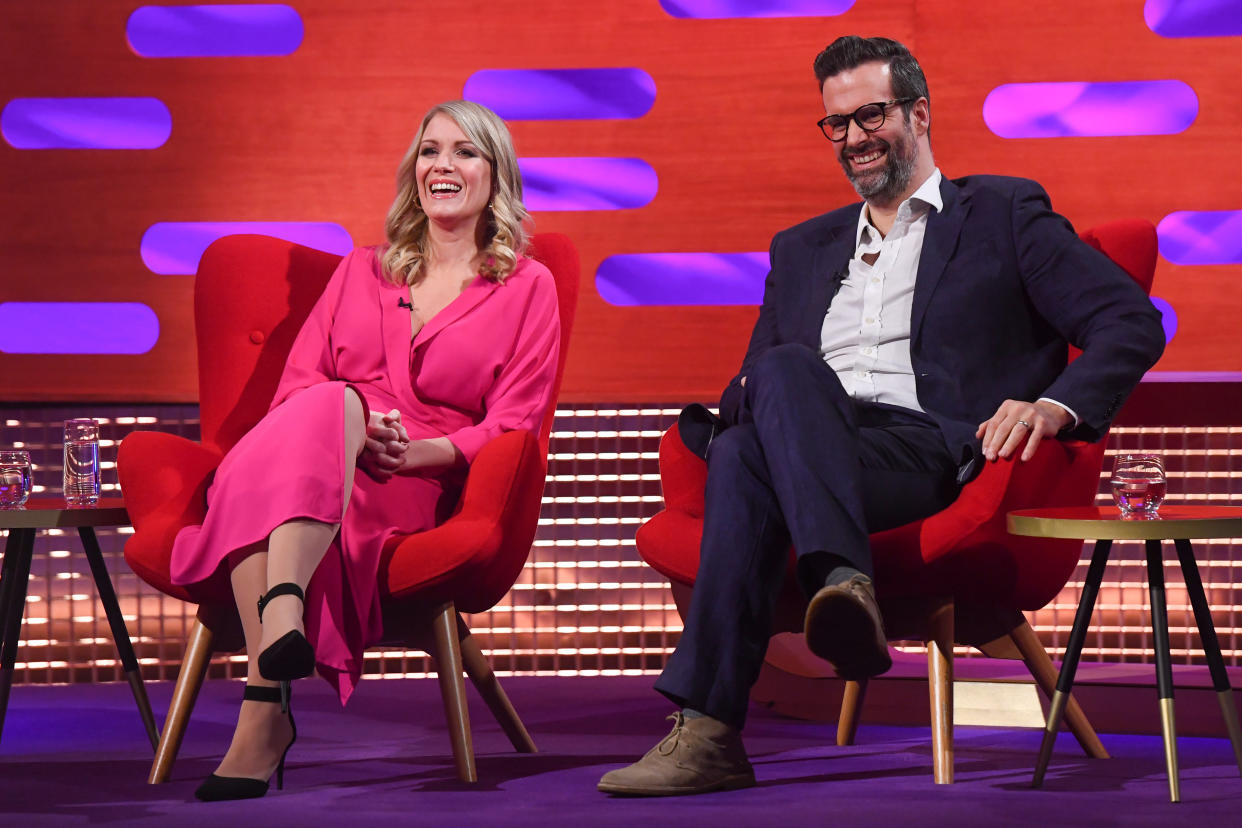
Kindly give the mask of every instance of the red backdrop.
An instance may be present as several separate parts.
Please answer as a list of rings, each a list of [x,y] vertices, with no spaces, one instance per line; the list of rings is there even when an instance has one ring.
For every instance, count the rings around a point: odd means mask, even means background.
[[[840,33],[884,34],[906,42],[924,65],[932,89],[933,149],[947,176],[986,172],[1034,177],[1048,188],[1056,206],[1080,228],[1121,215],[1159,220],[1173,210],[1242,210],[1236,150],[1242,143],[1242,107],[1237,106],[1242,57],[1236,38],[1164,39],[1146,28],[1141,0],[996,0],[864,0],[833,18],[696,21],[670,18],[654,0],[617,3],[541,0],[391,2],[387,0],[290,0],[306,24],[303,46],[285,58],[143,59],[126,46],[125,21],[138,3],[115,0],[4,4],[0,16],[0,103],[19,97],[153,96],[173,112],[173,132],[166,145],[151,151],[21,151],[0,142],[5,199],[0,204],[0,301],[142,301],[156,310],[162,331],[155,348],[142,356],[0,356],[0,400],[190,401],[197,398],[190,304],[192,276],[153,275],[138,256],[142,233],[158,221],[328,221],[342,224],[359,244],[380,242],[395,169],[424,111],[435,102],[461,96],[464,81],[477,69],[635,66],[651,74],[659,92],[645,118],[616,121],[512,123],[519,153],[526,156],[634,156],[650,162],[660,176],[658,196],[637,210],[536,214],[537,229],[567,232],[583,258],[583,287],[563,398],[570,401],[711,399],[738,366],[755,308],[620,308],[607,305],[594,290],[594,269],[609,254],[636,252],[764,251],[774,231],[855,199],[813,122],[823,113],[810,65],[815,54]],[[998,84],[1013,82],[1181,79],[1199,95],[1200,115],[1187,132],[1170,136],[1007,140],[992,135],[980,116],[984,99]],[[1234,320],[1242,303],[1242,265],[1179,267],[1161,260],[1153,292],[1175,306],[1181,326],[1158,371],[1242,371]]]

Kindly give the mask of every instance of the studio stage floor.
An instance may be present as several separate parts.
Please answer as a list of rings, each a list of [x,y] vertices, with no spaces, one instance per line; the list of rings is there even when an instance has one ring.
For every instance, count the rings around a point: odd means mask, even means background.
[[[151,754],[126,684],[14,687],[0,750],[0,825],[248,826],[563,825],[744,826],[857,825],[1236,825],[1242,808],[1242,782],[1226,739],[1185,737],[1179,741],[1183,803],[1168,803],[1160,736],[1101,734],[1112,760],[1086,760],[1068,734],[1061,736],[1043,790],[1029,788],[1040,731],[960,726],[956,733],[956,784],[933,785],[928,728],[862,725],[856,747],[837,748],[832,725],[794,721],[754,707],[745,737],[760,784],[754,789],[678,799],[615,799],[598,794],[593,785],[604,771],[635,759],[667,732],[669,705],[650,689],[651,678],[510,678],[503,681],[541,751],[517,756],[483,707],[471,705],[480,782],[464,785],[455,778],[435,679],[367,681],[343,712],[325,682],[304,679],[294,690],[300,738],[290,755],[284,790],[247,802],[203,804],[191,796],[199,780],[212,771],[230,736],[241,685],[234,682],[207,682],[169,785],[146,785]],[[172,685],[149,684],[155,710],[166,710]]]

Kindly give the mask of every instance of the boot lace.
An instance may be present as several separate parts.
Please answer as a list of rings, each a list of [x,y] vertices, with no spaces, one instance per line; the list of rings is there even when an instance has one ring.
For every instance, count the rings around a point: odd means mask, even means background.
[[[673,720],[675,723],[671,732],[657,745],[657,749],[660,755],[669,756],[673,754],[677,747],[679,742],[681,731],[685,722],[683,714],[679,711],[666,717],[667,720]]]

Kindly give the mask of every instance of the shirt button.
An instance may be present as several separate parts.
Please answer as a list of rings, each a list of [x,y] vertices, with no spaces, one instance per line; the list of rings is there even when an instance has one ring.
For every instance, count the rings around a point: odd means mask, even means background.
[[[873,317],[865,317],[864,322],[868,324],[873,324],[875,320],[874,319]]]
[[[866,355],[870,355],[873,353],[874,349],[870,347],[867,347],[863,349],[863,353]]]
[[[874,277],[870,280],[872,284],[878,284],[880,281],[880,279]]]

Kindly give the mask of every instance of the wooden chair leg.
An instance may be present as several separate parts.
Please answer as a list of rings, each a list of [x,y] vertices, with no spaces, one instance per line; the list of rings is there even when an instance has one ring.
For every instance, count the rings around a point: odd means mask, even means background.
[[[856,681],[846,681],[840,711],[836,740],[837,746],[849,746],[854,744],[855,738],[868,683],[867,678]]]
[[[509,699],[500,684],[488,660],[481,650],[464,622],[459,620],[458,630],[463,664],[467,674],[514,747],[519,753],[536,753],[537,748]]]
[[[148,784],[160,784],[168,781],[198,694],[206,674],[212,652],[213,633],[200,620],[195,619],[174,688],[168,713],[165,719],[148,779]]]
[[[934,767],[934,780],[936,784],[951,784],[953,780],[953,668],[954,606],[952,601],[948,601],[933,612],[929,622],[928,637],[928,663]]]
[[[1052,697],[1058,676],[1056,669],[1033,629],[1024,618],[1020,624],[1009,632],[1009,636],[1021,654],[1024,662],[1038,685],[1048,699]],[[1071,694],[1067,700],[1064,716],[1069,729],[1085,752],[1091,758],[1110,758],[1082,709]]]
[[[448,602],[438,609],[433,619],[433,657],[435,661],[453,753],[459,778],[465,782],[476,782],[478,777],[473,750],[463,675],[462,653],[458,633],[458,619],[453,602]]]

